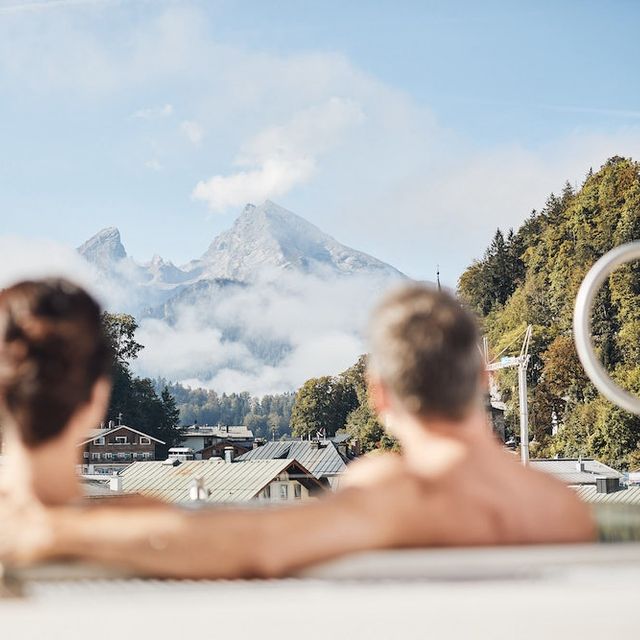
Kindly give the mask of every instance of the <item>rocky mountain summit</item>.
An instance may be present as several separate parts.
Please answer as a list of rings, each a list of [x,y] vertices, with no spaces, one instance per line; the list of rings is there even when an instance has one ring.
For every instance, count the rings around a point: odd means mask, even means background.
[[[248,203],[231,228],[216,236],[203,255],[180,267],[156,255],[147,263],[138,263],[128,256],[117,227],[104,228],[78,248],[79,253],[114,287],[127,290],[127,311],[136,315],[164,316],[164,310],[173,307],[172,301],[183,303],[201,295],[203,290],[217,291],[231,284],[246,284],[277,280],[280,273],[312,275],[323,278],[356,276],[380,279],[401,279],[406,277],[395,268],[371,256],[342,244],[303,218],[270,201],[257,206]],[[203,281],[209,285],[203,289]]]
[[[140,322],[140,340],[146,346],[136,364],[140,373],[192,384],[239,391],[249,389],[256,393],[295,388],[309,372],[348,366],[362,351],[361,336],[369,309],[386,287],[406,277],[393,267],[369,255],[346,246],[301,217],[268,200],[259,206],[247,205],[231,227],[216,237],[202,256],[179,267],[157,255],[143,264],[128,256],[117,228],[105,228],[77,249],[92,266],[110,310],[134,314]]]
[[[166,285],[175,285],[207,279],[220,279],[250,282],[270,271],[287,270],[306,274],[313,273],[320,275],[357,275],[367,274],[400,278],[405,277],[393,267],[369,255],[345,246],[303,218],[270,201],[266,201],[259,206],[248,204],[229,230],[223,232],[216,237],[202,256],[181,267],[176,266],[156,255],[149,263],[138,265],[140,281]],[[128,257],[117,228],[111,227],[99,232],[77,249],[89,262],[102,271],[116,271]]]

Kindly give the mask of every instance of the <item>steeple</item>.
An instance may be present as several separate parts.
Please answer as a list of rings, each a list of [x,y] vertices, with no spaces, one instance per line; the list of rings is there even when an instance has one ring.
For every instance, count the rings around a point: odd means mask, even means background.
[[[439,265],[437,265],[437,275],[436,273],[437,279],[437,287],[438,291],[441,291],[440,274]]]

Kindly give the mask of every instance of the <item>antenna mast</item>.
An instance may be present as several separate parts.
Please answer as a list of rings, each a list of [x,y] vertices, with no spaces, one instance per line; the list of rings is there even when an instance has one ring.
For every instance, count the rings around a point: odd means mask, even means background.
[[[523,465],[527,466],[529,463],[529,439],[528,416],[527,377],[526,378],[528,364],[530,359],[529,350],[532,332],[532,325],[528,325],[525,330],[519,356],[502,357],[499,361],[487,362],[486,370],[490,372],[505,368],[517,367],[518,371],[518,386],[519,406],[520,428],[520,441],[521,457]],[[488,349],[487,344],[485,341],[484,350],[488,360]]]

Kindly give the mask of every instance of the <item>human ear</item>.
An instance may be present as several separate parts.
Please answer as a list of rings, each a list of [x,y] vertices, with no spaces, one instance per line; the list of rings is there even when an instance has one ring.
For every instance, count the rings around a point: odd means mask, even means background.
[[[367,383],[369,398],[372,407],[376,414],[381,418],[390,411],[390,401],[389,394],[380,378],[372,373],[367,373]]]

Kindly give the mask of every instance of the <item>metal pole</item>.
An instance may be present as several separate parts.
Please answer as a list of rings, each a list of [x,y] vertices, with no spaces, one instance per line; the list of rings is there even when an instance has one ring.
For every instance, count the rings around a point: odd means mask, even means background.
[[[521,457],[523,465],[526,466],[529,464],[529,441],[528,418],[527,383],[526,375],[528,360],[526,355],[521,361],[518,367],[519,408],[520,418],[520,439]]]

